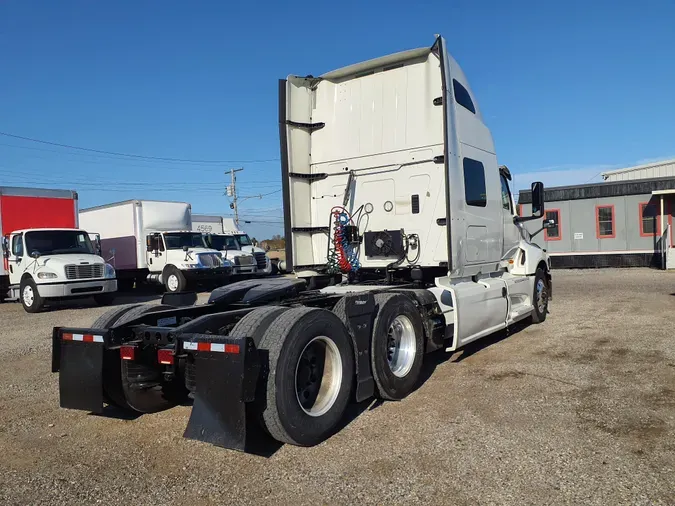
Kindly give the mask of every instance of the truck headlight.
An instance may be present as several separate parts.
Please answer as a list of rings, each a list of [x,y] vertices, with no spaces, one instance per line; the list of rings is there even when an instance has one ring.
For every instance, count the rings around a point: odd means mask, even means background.
[[[116,273],[114,267],[111,265],[106,263],[105,266],[105,278],[114,278],[116,277]]]
[[[231,261],[224,259],[222,261],[222,266],[225,267],[232,267],[233,265]]]
[[[200,265],[195,263],[184,263],[180,264],[181,269],[187,269],[185,270],[191,269],[195,269],[200,268]]]
[[[57,274],[56,274],[52,272],[42,271],[44,272],[38,272],[37,275],[38,279],[53,279],[57,278]]]

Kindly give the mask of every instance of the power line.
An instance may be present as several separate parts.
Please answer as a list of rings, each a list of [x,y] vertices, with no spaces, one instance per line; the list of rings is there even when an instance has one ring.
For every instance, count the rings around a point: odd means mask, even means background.
[[[21,140],[48,145],[88,152],[100,154],[131,158],[143,160],[147,160],[169,162],[210,164],[239,163],[261,163],[265,162],[278,161],[278,158],[262,160],[210,160],[186,159],[167,157],[148,156],[144,155],[116,152],[89,148],[37,139],[4,132],[0,132],[0,135]]]

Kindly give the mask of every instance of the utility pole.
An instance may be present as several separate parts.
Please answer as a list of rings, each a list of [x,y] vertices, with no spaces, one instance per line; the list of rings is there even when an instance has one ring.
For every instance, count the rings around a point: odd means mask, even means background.
[[[232,201],[229,207],[233,210],[235,223],[237,227],[239,226],[238,205],[237,199],[236,182],[236,173],[245,169],[242,168],[234,169],[230,169],[231,180],[231,184],[226,188],[226,192],[227,196],[232,198]]]

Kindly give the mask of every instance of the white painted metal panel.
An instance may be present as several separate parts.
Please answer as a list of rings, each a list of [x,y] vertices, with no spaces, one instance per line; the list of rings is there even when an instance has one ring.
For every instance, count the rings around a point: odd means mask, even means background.
[[[188,230],[192,230],[191,211],[191,204],[175,202],[147,201],[141,201],[141,207],[143,215],[143,236],[148,231],[165,231]]]
[[[100,234],[101,239],[106,239],[130,236],[135,235],[134,220],[134,213],[135,201],[130,201],[113,206],[104,206],[87,210],[81,210],[79,214],[79,222],[81,229],[85,230],[90,233],[96,233]]]

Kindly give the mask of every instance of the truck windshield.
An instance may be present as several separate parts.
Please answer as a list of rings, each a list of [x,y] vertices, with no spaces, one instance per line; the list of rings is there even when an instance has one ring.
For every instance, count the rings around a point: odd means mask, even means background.
[[[59,254],[95,254],[94,249],[87,233],[82,231],[54,230],[49,231],[30,231],[25,234],[26,252],[29,256],[36,250],[40,255]]]
[[[240,250],[239,246],[237,242],[233,236],[215,235],[208,235],[207,238],[207,242],[211,248],[219,251],[230,250]]]
[[[165,233],[164,236],[165,245],[168,250],[182,249],[185,245],[189,248],[200,247],[206,247],[201,233]]]
[[[251,240],[247,234],[240,234],[242,235],[237,235],[236,237],[238,241],[241,246],[251,246],[252,244]]]

